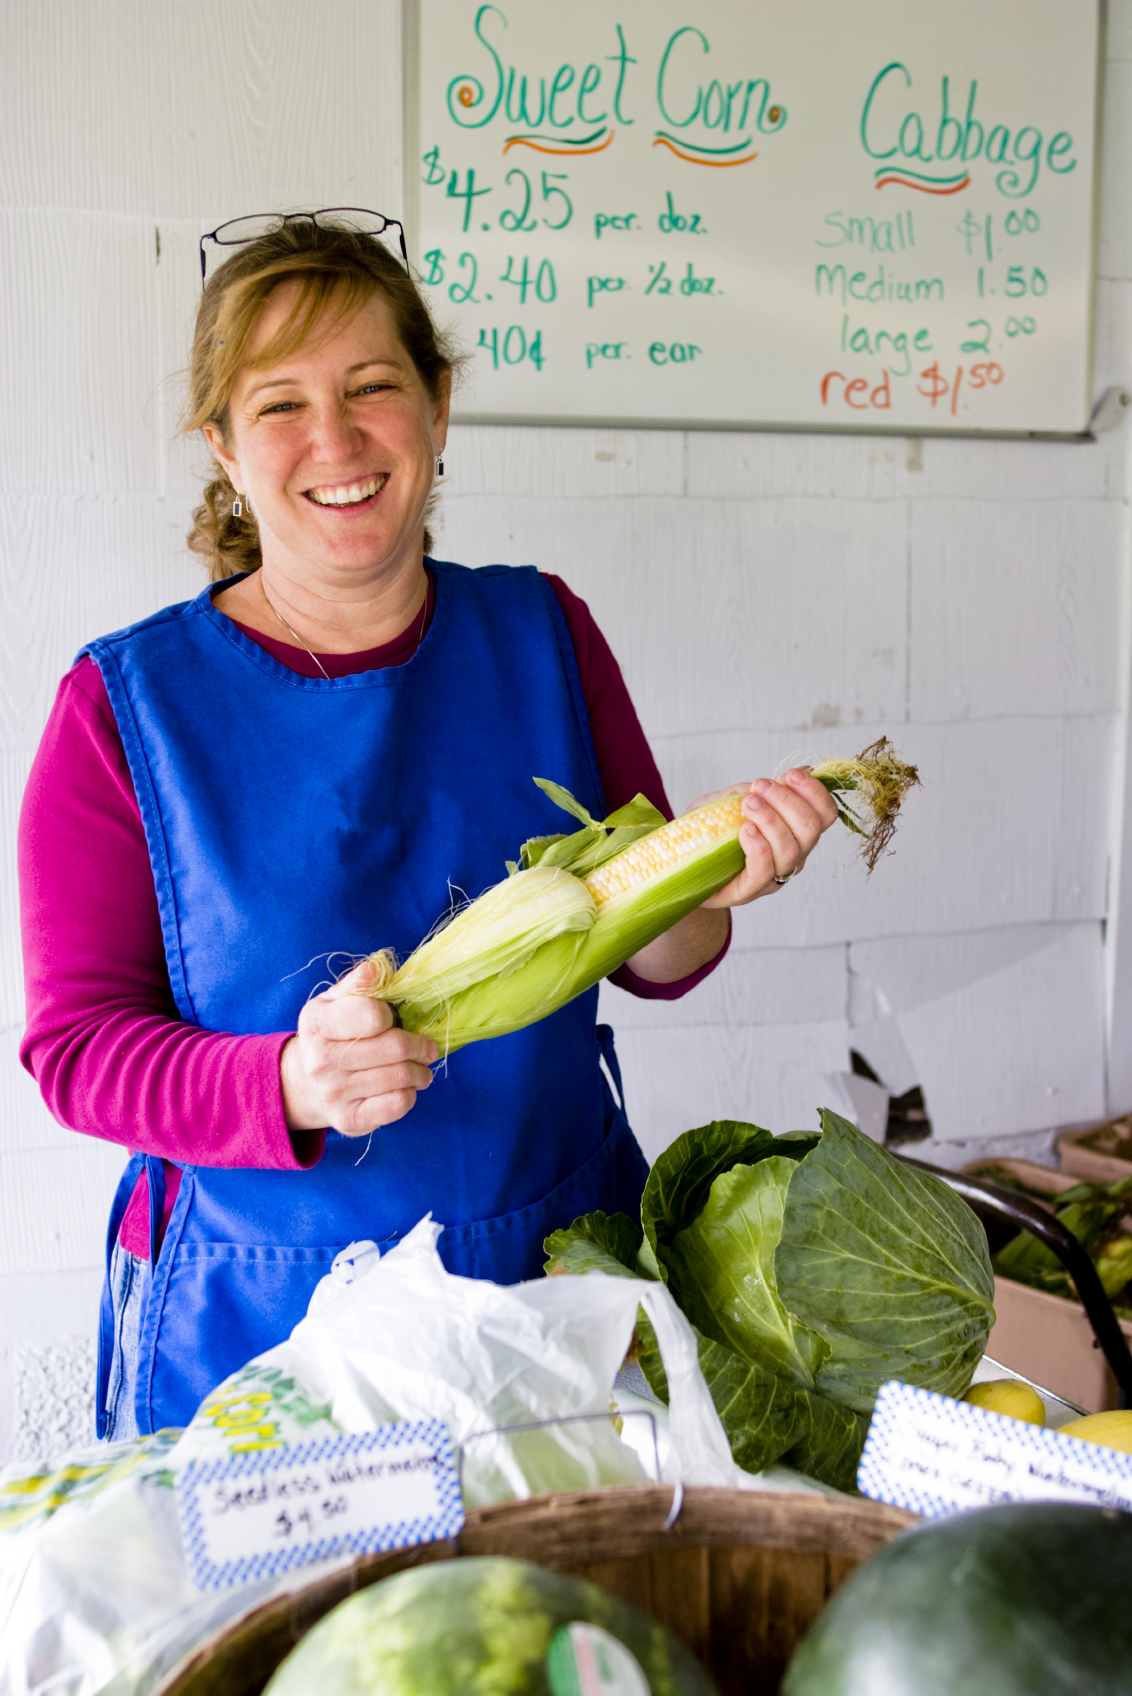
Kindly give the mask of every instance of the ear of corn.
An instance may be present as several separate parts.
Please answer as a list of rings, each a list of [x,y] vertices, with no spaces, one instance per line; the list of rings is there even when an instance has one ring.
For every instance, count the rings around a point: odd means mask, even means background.
[[[476,1040],[507,1034],[554,1012],[606,976],[724,885],[745,863],[739,837],[741,793],[664,824],[605,860],[587,879],[541,864],[517,873],[466,909],[392,977],[385,972],[370,993],[398,1004],[402,1025],[432,1038],[446,1055]],[[450,995],[436,994],[437,977],[428,978],[422,994],[413,963],[488,901],[504,902],[517,884],[539,872],[561,878],[581,891],[594,918],[588,928],[566,928],[534,949],[504,974],[475,965],[476,978],[461,992],[452,974]]]
[[[520,864],[508,862],[509,878],[469,905],[420,947],[399,970],[389,951],[373,956],[379,974],[369,994],[396,1004],[403,1027],[429,1035],[447,1055],[473,1041],[508,1034],[548,1016],[618,968],[726,884],[746,863],[739,836],[745,790],[725,795],[668,823],[642,795],[600,823],[558,785],[536,779],[545,792],[582,824],[572,835],[538,837],[524,844]],[[856,790],[875,820],[867,831],[858,816],[838,807],[844,823],[866,839],[864,851],[870,870],[890,838],[903,793],[919,778],[882,739],[855,762],[829,762],[813,771],[833,794]]]
[[[583,828],[570,836],[547,836],[530,839],[521,848],[521,863],[524,868],[536,865],[559,866],[579,876],[586,875],[636,841],[667,824],[664,816],[641,794],[601,822],[597,821],[563,788],[546,780],[534,779],[535,783],[558,805],[581,819]]]
[[[535,866],[494,887],[443,924],[397,969],[390,950],[372,957],[379,973],[373,991],[384,999],[417,1007],[423,1013],[446,1005],[463,992],[491,977],[506,981],[523,967],[540,947],[562,933],[581,935],[596,922],[596,903],[585,883],[563,870]]]

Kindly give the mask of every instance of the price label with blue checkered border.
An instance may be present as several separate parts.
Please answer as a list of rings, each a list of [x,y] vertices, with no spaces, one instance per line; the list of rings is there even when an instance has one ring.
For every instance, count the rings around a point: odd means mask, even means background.
[[[345,1434],[299,1446],[229,1456],[188,1466],[175,1482],[186,1559],[195,1582],[202,1589],[225,1588],[319,1562],[428,1542],[457,1534],[463,1523],[462,1495],[449,1432],[441,1420],[388,1424],[365,1434]]]
[[[857,1476],[858,1487],[865,1496],[932,1517],[999,1503],[1064,1500],[1132,1510],[1132,1456],[896,1381],[881,1386]]]

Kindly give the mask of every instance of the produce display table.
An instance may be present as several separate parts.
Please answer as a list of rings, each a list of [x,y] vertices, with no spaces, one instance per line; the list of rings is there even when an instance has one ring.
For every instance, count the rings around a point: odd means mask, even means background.
[[[505,1555],[589,1579],[653,1615],[701,1657],[726,1696],[774,1696],[796,1645],[831,1595],[855,1568],[913,1522],[917,1516],[872,1502],[795,1494],[688,1488],[676,1524],[665,1528],[674,1501],[671,1486],[649,1487],[535,1497],[472,1510],[458,1538],[359,1560],[313,1576],[307,1584],[249,1610],[174,1670],[153,1696],[257,1696],[278,1664],[323,1615],[354,1591],[412,1565],[464,1556]]]

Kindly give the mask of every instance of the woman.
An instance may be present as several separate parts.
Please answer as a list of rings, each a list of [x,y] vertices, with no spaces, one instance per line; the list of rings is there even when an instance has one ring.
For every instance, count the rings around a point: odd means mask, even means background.
[[[60,1122],[135,1149],[111,1214],[100,1348],[99,1434],[114,1437],[186,1422],[203,1396],[231,1370],[288,1334],[335,1254],[352,1239],[394,1240],[430,1210],[446,1227],[439,1245],[450,1270],[506,1282],[539,1273],[543,1236],[593,1207],[636,1211],[646,1165],[600,1070],[595,989],[527,1031],[462,1050],[434,1075],[435,1045],[397,1028],[389,1006],[365,997],[367,965],[315,993],[341,966],[381,945],[409,953],[459,889],[473,894],[496,881],[518,842],[562,825],[531,777],[552,776],[600,816],[642,790],[661,807],[667,802],[619,673],[583,602],[531,568],[472,570],[428,560],[426,518],[445,444],[453,368],[411,279],[378,241],[318,214],[292,217],[240,247],[206,284],[192,353],[190,429],[202,429],[217,465],[190,538],[220,586],[88,646],[63,684],[32,773],[20,830],[29,1023],[22,1056]],[[797,872],[836,810],[825,789],[801,769],[751,786],[744,803],[746,867],[722,892],[636,956],[617,978],[637,994],[671,997],[690,989],[726,951],[730,908],[768,893]]]

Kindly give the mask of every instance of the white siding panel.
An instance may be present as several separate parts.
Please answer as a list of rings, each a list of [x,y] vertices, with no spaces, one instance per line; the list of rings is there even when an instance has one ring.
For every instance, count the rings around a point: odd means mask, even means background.
[[[694,497],[743,500],[806,496],[872,501],[939,497],[1014,502],[1097,498],[1105,493],[1107,468],[1118,452],[1111,443],[1062,443],[983,440],[926,436],[921,438],[690,431],[687,435],[687,493]]]
[[[187,407],[190,352],[201,295],[199,260],[200,221],[159,218],[154,225],[155,253],[159,242],[160,256],[155,266],[156,325],[155,386],[145,414],[155,437],[159,463],[158,491],[162,496],[177,498],[195,505],[199,501],[204,471],[214,463],[200,434],[186,439],[179,428]]]
[[[1129,303],[1132,296],[1132,284],[1126,279],[1098,278],[1096,294],[1096,330],[1094,364],[1094,395],[1099,397],[1110,384],[1126,388],[1132,365],[1132,308]],[[1123,488],[1122,473],[1128,435],[1120,429],[1099,436],[1096,445],[1107,455],[1110,484],[1104,492],[1119,496]]]
[[[1129,392],[1129,375],[1132,371],[1132,281],[1098,278],[1096,288],[1096,312],[1093,384],[1094,404],[1111,386]],[[1126,408],[1121,423],[1113,430],[1102,433],[1097,440],[1105,458],[1106,477],[1105,494],[1111,498],[1123,500],[1126,480],[1129,436],[1128,413]]]
[[[209,230],[226,218],[280,208],[360,205],[395,214],[401,203],[400,9],[395,0],[324,0],[319,6],[279,4],[277,0],[128,0],[112,5],[45,0],[8,9],[2,93],[10,138],[6,167],[0,175],[0,201],[13,206],[71,206],[96,211],[196,218]],[[51,144],[45,144],[44,114],[49,114]]]
[[[23,1032],[21,1025],[0,1030],[0,1161],[10,1152],[49,1148],[67,1151],[86,1145],[77,1133],[56,1123],[43,1101],[36,1083],[20,1064],[18,1051]]]
[[[199,593],[205,576],[183,545],[190,515],[187,504],[150,497],[8,497],[0,497],[0,748],[34,751],[60,680],[85,642],[150,614],[162,606]]]
[[[895,1019],[883,1017],[850,1028],[850,1046],[862,1056],[879,1079],[889,1096],[901,1096],[919,1085],[917,1069]]]
[[[1011,503],[1096,499],[1105,493],[1109,449],[1100,443],[1000,440],[924,437],[922,445],[923,466],[914,491],[923,499],[942,498],[958,504],[969,500]]]
[[[16,1432],[12,1456],[14,1462],[48,1463],[78,1447],[90,1446],[95,1432],[94,1404],[97,1373],[97,1338],[89,1333],[60,1338],[58,1342],[17,1345],[14,1354]]]
[[[98,1267],[103,1263],[107,1219],[116,1184],[126,1161],[125,1151],[111,1144],[76,1136],[71,1147],[9,1152],[4,1155],[4,1182],[0,1189],[0,1276],[28,1272],[59,1272]]]
[[[817,1129],[817,1108],[839,1102],[840,1091],[835,1078],[848,1068],[848,1030],[843,1020],[808,1025],[747,1027],[695,1027],[682,1030],[626,1030],[617,1042],[625,1086],[628,1117],[650,1163],[682,1132],[715,1119],[729,1118],[760,1124],[776,1133],[794,1129]]]
[[[979,718],[1016,713],[1077,714],[1109,711],[1117,704],[1116,653],[1109,636],[1119,608],[1119,585],[1108,566],[1119,540],[1122,512],[1117,502],[1036,503],[1028,507],[974,500],[957,503],[923,500],[913,510],[911,718],[933,720]]]
[[[1053,828],[1054,892],[1053,919],[1071,921],[1100,916],[1107,910],[1111,876],[1105,826],[1114,799],[1111,791],[1112,773],[1116,765],[1119,724],[1116,714],[1103,718],[1069,718],[1063,722],[1056,790],[1050,794],[1042,780],[1040,806],[1054,804],[1059,812]],[[1019,828],[1024,832],[1028,825],[1020,819]]]
[[[906,466],[910,446],[905,438],[790,433],[688,431],[687,436],[687,493],[694,498],[747,500],[804,496],[875,501],[899,498],[910,491]]]
[[[1041,950],[897,1017],[916,1068],[935,1137],[942,1141],[997,1137],[1102,1119],[1104,1112],[1103,972],[1100,926],[1075,926]]]
[[[70,496],[157,491],[158,437],[148,409],[157,379],[156,226],[143,219],[37,209],[0,212],[0,238],[7,249],[6,278],[0,310],[0,366],[11,398],[0,416],[0,491]]]
[[[17,865],[17,825],[20,803],[30,763],[30,756],[23,752],[15,754],[0,752],[0,936],[11,939],[15,946],[6,949],[0,957],[0,1034],[6,1027],[20,1024],[24,1017],[24,997],[19,940],[19,911]]]
[[[927,1004],[962,993],[967,988],[1020,965],[1082,931],[1095,934],[1097,926],[1035,925],[1010,925],[994,930],[945,935],[907,936],[853,943],[849,950],[850,967],[859,985],[867,985],[874,995],[882,996],[884,1008],[899,1018]]]
[[[733,1027],[825,1023],[844,1018],[847,992],[844,948],[743,950],[732,947],[716,970],[690,993],[674,1001],[646,1000],[603,982],[598,1017],[613,1024],[615,1031],[652,1028],[670,1030],[704,1026]]]
[[[454,499],[466,494],[566,499],[648,495],[668,498],[684,494],[684,435],[679,431],[613,430],[609,429],[454,425],[450,430],[446,454],[445,496]],[[458,389],[455,403],[458,408],[464,398]]]
[[[1106,467],[1114,456],[1111,443],[1090,444],[981,440],[927,436],[920,438],[690,431],[687,436],[687,493],[694,497],[741,500],[809,496],[868,501],[931,498],[1037,501],[1097,498],[1105,492]]]
[[[707,732],[751,724],[794,732],[829,723],[900,722],[904,715],[907,518],[905,506],[815,500],[728,504],[687,500],[593,500],[564,520],[563,506],[551,500],[463,498],[446,504],[443,538],[446,553],[469,564],[528,561],[560,575],[589,602],[622,667],[640,717],[652,738],[678,732],[693,724]]]
[[[1100,918],[1104,911],[1106,862],[1105,821],[1107,806],[1105,759],[1110,733],[1107,719],[1072,721],[1082,749],[1067,800],[1057,782],[1065,739],[1063,722],[1055,719],[1013,719],[954,725],[909,725],[894,732],[906,758],[919,766],[923,786],[907,797],[892,852],[868,878],[848,835],[835,826],[815,852],[803,875],[782,890],[735,913],[735,938],[742,948],[812,947],[869,937],[987,929],[1054,919],[1071,899],[1074,917]],[[785,758],[849,756],[887,727],[872,725],[790,737],[767,731],[658,739],[655,745],[662,774],[676,807],[706,791],[780,769]],[[1074,811],[1072,864],[1062,862],[1061,832],[1070,803]]]

